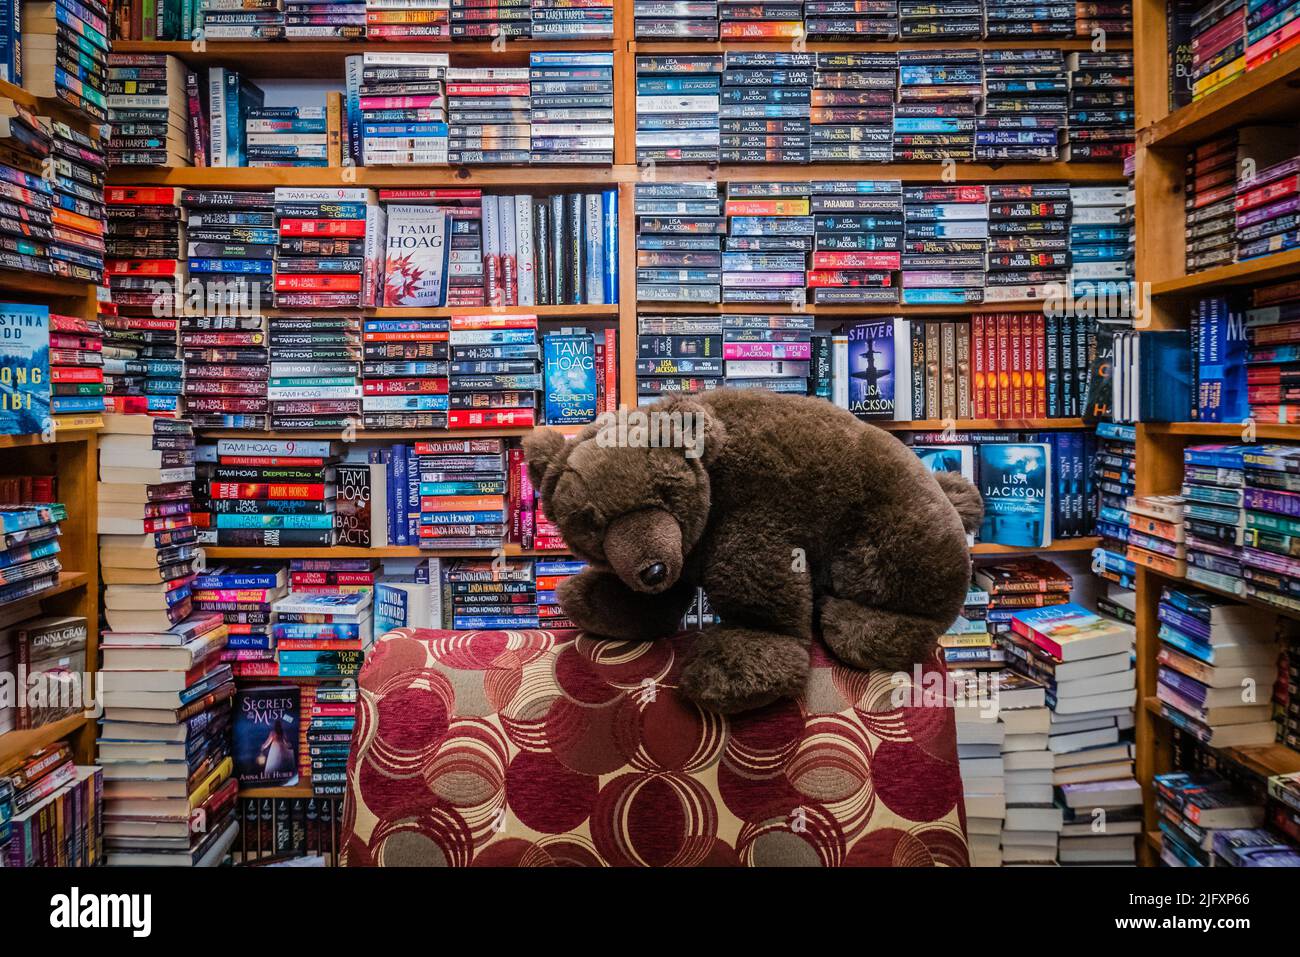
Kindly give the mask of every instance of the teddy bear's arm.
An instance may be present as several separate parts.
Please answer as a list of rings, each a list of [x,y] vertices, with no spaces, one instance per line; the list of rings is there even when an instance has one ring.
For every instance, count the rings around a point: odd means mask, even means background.
[[[633,591],[611,572],[589,567],[558,585],[557,594],[562,609],[581,629],[592,634],[622,640],[647,641],[674,635],[696,594],[695,586],[684,579],[662,594],[651,595]]]

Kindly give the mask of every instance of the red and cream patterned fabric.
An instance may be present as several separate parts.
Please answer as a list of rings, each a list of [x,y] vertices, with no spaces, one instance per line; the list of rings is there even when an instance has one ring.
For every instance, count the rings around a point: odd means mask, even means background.
[[[448,632],[403,629],[377,641],[360,677],[359,707],[344,808],[343,854],[350,866],[717,866],[911,866],[968,864],[953,712],[945,707],[894,707],[895,686],[887,672],[855,672],[814,647],[813,674],[804,697],[731,718],[702,711],[677,693],[675,683],[691,634],[647,645],[595,640],[574,632]],[[927,665],[929,684],[943,666]]]

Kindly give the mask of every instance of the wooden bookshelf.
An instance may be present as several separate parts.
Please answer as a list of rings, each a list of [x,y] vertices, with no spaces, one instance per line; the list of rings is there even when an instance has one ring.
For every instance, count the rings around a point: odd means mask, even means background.
[[[1080,537],[1054,540],[1045,548],[1028,548],[986,543],[977,543],[971,547],[971,555],[978,556],[1058,553],[1087,553],[1099,547],[1101,539],[1095,536]]]
[[[240,798],[267,798],[290,799],[310,798],[314,796],[312,787],[309,783],[290,786],[270,787],[256,787],[240,788],[239,793]]]
[[[62,740],[80,736],[90,724],[90,719],[79,714],[33,729],[11,731],[0,736],[0,775],[10,771],[33,752]]]
[[[1048,431],[1084,429],[1090,427],[1080,418],[1045,418],[1039,419],[996,420],[977,419],[892,421],[878,421],[870,423],[888,431],[940,431],[949,428],[957,432],[1002,431]]]
[[[1300,116],[1300,50],[1291,50],[1202,99],[1171,113],[1168,98],[1168,56],[1165,0],[1135,0],[1135,89],[1138,120],[1136,279],[1151,286],[1152,308],[1139,318],[1139,329],[1187,330],[1192,306],[1197,296],[1300,276],[1300,252],[1286,252],[1189,274],[1185,271],[1184,165],[1188,147],[1239,126],[1257,123],[1294,123]],[[1300,619],[1299,613],[1140,566],[1136,574],[1136,662],[1139,705],[1136,712],[1136,772],[1144,791],[1144,827],[1150,839],[1141,846],[1143,864],[1158,863],[1160,846],[1152,777],[1173,768],[1172,726],[1161,717],[1157,697],[1158,605],[1162,588],[1170,584],[1185,585],[1260,607],[1281,616]],[[1137,496],[1176,492],[1182,485],[1184,447],[1200,443],[1236,443],[1300,439],[1300,426],[1263,423],[1174,422],[1137,425]],[[1219,753],[1260,776],[1300,769],[1300,755],[1282,746],[1224,749]]]
[[[417,546],[325,547],[260,546],[256,547],[204,547],[206,558],[220,560],[251,560],[266,561],[296,559],[393,558],[428,557],[455,558],[490,558],[500,554],[514,558],[557,556],[568,552],[523,549],[516,545],[506,545],[499,549],[470,549],[448,550],[422,549]]]
[[[766,314],[806,314],[829,319],[843,319],[859,317],[882,317],[927,318],[969,316],[975,313],[995,313],[1008,312],[1037,314],[1042,312],[1045,303],[1035,300],[1020,300],[1011,302],[952,305],[912,305],[890,304],[833,305],[782,303],[748,304],[715,304],[658,302],[648,301],[640,303],[639,310],[646,315],[746,315],[761,311]]]

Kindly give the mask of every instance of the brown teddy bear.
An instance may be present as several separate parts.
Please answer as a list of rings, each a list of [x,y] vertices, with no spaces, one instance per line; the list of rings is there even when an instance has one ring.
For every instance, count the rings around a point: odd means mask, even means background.
[[[681,674],[682,689],[697,703],[723,713],[741,712],[802,691],[810,668],[807,646],[817,632],[835,656],[858,668],[904,669],[924,660],[961,609],[972,574],[966,533],[979,525],[983,504],[975,487],[958,475],[931,473],[901,441],[823,400],[751,390],[725,389],[697,396],[673,398],[589,425],[570,443],[557,431],[537,430],[523,441],[529,472],[547,516],[558,525],[572,552],[591,566],[561,585],[558,597],[565,614],[588,633],[624,640],[650,640],[672,635],[701,584],[723,623],[702,631]]]

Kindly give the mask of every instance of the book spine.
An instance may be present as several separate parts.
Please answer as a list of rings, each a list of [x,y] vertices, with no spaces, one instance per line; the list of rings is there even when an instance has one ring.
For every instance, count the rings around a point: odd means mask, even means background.
[[[606,190],[602,195],[602,219],[604,234],[602,250],[604,256],[603,275],[604,288],[602,302],[606,304],[618,304],[619,224],[618,189]]]
[[[583,301],[589,304],[600,304],[604,302],[604,284],[603,273],[605,260],[602,246],[603,240],[602,199],[600,194],[587,194],[582,197],[583,205],[583,216],[582,221],[584,237],[585,273],[585,292]]]
[[[208,80],[209,129],[211,144],[211,154],[210,161],[213,168],[222,168],[228,166],[226,135],[227,126],[226,122],[225,75],[227,71],[219,66],[209,69]]]
[[[537,268],[533,229],[534,214],[533,205],[533,197],[527,194],[516,195],[514,203],[515,229],[518,282],[518,304],[522,306],[532,306],[538,303],[536,291],[536,274]]]

